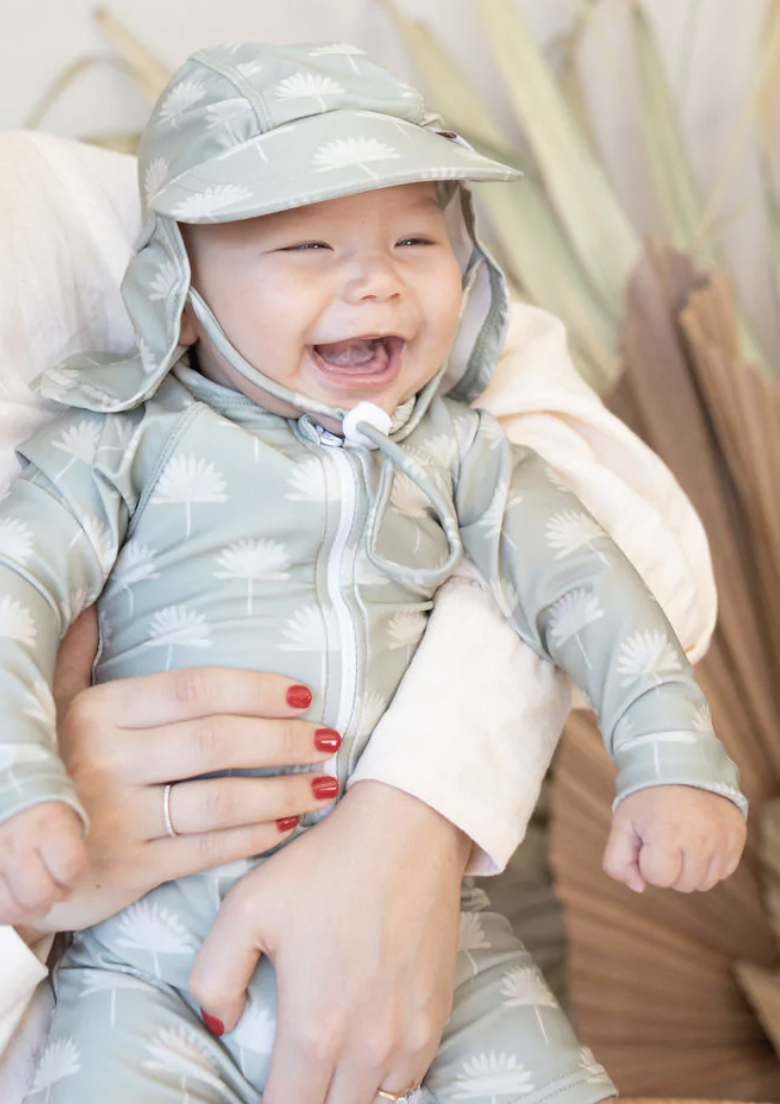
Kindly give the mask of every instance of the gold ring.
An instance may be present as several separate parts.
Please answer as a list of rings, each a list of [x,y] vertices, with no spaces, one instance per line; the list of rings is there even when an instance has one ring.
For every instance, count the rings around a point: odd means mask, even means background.
[[[421,1083],[417,1083],[400,1092],[393,1092],[379,1088],[375,1092],[380,1098],[405,1104],[413,1104],[414,1098],[421,1088]]]

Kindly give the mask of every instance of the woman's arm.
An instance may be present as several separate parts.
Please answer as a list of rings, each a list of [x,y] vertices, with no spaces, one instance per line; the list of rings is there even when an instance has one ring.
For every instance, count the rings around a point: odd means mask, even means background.
[[[349,784],[372,780],[397,787],[431,806],[474,841],[467,872],[484,875],[500,873],[523,838],[570,707],[571,695],[567,680],[555,667],[539,658],[521,640],[505,620],[489,593],[480,584],[458,577],[440,590],[424,636],[386,715],[379,722]]]
[[[0,1065],[2,1065],[2,1055],[17,1026],[20,1021],[38,983],[47,976],[45,960],[51,945],[51,937],[42,936],[31,930],[17,931],[9,927],[0,927],[0,962],[2,966],[2,985],[0,989]]]

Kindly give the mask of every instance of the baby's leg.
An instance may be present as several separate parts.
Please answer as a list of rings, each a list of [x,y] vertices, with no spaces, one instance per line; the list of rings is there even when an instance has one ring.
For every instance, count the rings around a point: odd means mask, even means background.
[[[32,1087],[24,1104],[242,1104],[261,1104],[262,1097],[245,1080],[229,1054],[205,1028],[199,1017],[172,988],[158,987],[134,975],[105,969],[74,966],[58,971],[56,1007],[48,1042],[40,1057]]]
[[[461,934],[453,1011],[436,1058],[424,1082],[435,1102],[466,1101],[476,1104],[592,1104],[615,1097],[618,1091],[590,1051],[579,1043],[567,1019],[523,944],[515,937],[507,920],[491,912],[478,910],[487,902],[482,891],[465,888],[462,897]]]

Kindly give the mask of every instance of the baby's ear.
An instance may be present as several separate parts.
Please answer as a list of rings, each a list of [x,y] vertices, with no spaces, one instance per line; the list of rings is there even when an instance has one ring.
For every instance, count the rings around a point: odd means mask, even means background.
[[[189,302],[187,302],[184,307],[181,318],[180,325],[179,344],[185,346],[192,346],[197,342],[198,338],[197,330],[194,313]]]

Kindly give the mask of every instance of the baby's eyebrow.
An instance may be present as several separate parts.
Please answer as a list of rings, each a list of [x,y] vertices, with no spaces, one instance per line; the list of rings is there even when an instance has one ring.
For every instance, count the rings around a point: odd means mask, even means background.
[[[417,196],[411,205],[420,208],[431,208],[441,210],[437,195],[425,195]]]

